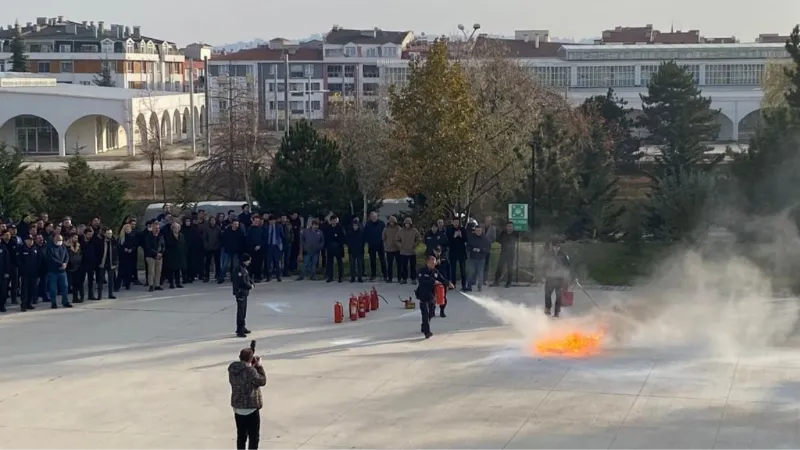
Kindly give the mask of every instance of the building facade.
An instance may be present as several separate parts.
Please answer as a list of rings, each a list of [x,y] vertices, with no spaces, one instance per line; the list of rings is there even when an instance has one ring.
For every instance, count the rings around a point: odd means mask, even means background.
[[[273,124],[276,129],[281,127],[285,117],[286,106],[285,99],[287,69],[289,78],[289,115],[291,120],[306,119],[314,121],[325,119],[325,86],[322,49],[304,46],[282,46],[278,48],[260,47],[222,55],[214,55],[209,62],[209,78],[211,119],[219,117],[235,99],[245,91],[251,92],[253,97],[258,103],[258,110],[264,120]],[[288,55],[288,68],[285,62],[285,55]]]
[[[0,31],[0,71],[9,70],[11,54],[10,48],[12,39],[17,33],[23,38],[28,61],[28,71],[32,73],[42,73],[54,78],[60,83],[90,85],[98,74],[106,67],[110,69],[115,87],[164,91],[183,91],[185,82],[184,57],[175,43],[142,35],[141,27],[112,24],[108,26],[103,22],[72,22],[60,16],[56,18],[39,17],[36,22],[28,22],[25,26],[11,25]]]

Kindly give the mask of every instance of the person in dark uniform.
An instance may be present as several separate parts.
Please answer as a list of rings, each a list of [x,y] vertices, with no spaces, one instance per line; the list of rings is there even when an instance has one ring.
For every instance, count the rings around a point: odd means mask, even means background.
[[[430,318],[435,315],[435,284],[439,282],[447,285],[450,289],[454,288],[453,284],[448,281],[436,268],[436,258],[433,254],[426,257],[426,264],[418,273],[418,285],[415,291],[416,296],[420,303],[420,307],[422,319],[421,330],[427,340],[433,335],[430,329]]]
[[[40,270],[44,263],[44,253],[38,247],[34,245],[34,237],[28,234],[25,238],[23,247],[18,250],[18,255],[19,271],[21,279],[21,307],[23,312],[29,309],[35,309],[34,304],[37,300],[38,296],[38,279],[40,275]]]
[[[450,264],[445,255],[444,249],[439,245],[434,248],[432,253],[436,258],[436,268],[443,274],[450,274]],[[447,317],[445,313],[445,309],[448,303],[447,295],[447,291],[450,289],[450,285],[448,285],[445,290],[444,304],[439,306],[440,310],[439,316],[443,318]],[[434,314],[430,316],[433,317]]]
[[[7,229],[3,230],[2,239],[0,242],[0,312],[6,312],[6,303],[9,292],[9,286],[11,274],[11,261],[9,245],[10,233]]]
[[[552,302],[551,297],[554,291],[556,297],[555,304],[554,317],[558,317],[561,309],[562,290],[572,282],[572,272],[570,266],[570,260],[567,254],[560,248],[560,243],[557,239],[553,239],[549,244],[544,259],[545,281],[545,315],[551,315]]]
[[[232,272],[232,278],[233,294],[235,298],[237,306],[236,325],[236,337],[246,337],[250,332],[245,325],[248,298],[250,291],[253,287],[253,282],[248,272],[248,267],[251,262],[250,254],[241,254],[239,267]]]

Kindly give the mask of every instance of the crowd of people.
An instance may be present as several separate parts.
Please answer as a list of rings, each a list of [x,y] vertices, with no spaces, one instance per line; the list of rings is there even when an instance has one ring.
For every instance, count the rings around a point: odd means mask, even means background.
[[[370,259],[368,281],[382,280],[404,284],[417,282],[417,248],[424,243],[426,256],[435,253],[446,263],[442,268],[453,283],[460,279],[462,290],[481,289],[488,276],[492,242],[498,241],[501,247],[494,283],[499,284],[502,273],[506,273],[505,284],[510,285],[517,236],[510,223],[499,233],[488,216],[481,225],[473,221],[463,225],[459,219],[436,221],[424,234],[414,227],[411,217],[403,219],[401,226],[393,215],[383,222],[374,211],[364,225],[357,217],[344,226],[336,215],[304,222],[297,214],[276,215],[254,213],[244,204],[240,211],[208,215],[201,209],[179,217],[165,204],[163,211],[140,227],[136,217],[127,218],[118,230],[104,225],[100,217],[95,217],[87,224],[73,224],[69,216],[53,222],[47,213],[29,214],[19,221],[0,221],[0,277],[0,312],[5,311],[7,304],[18,305],[24,311],[34,309],[40,301],[55,309],[60,305],[65,308],[89,300],[113,299],[119,290],[142,284],[150,291],[181,288],[195,281],[224,283],[239,263],[241,255],[250,255],[250,273],[255,283],[277,281],[296,273],[299,280],[316,278],[320,267],[327,282],[342,281],[349,276],[349,282],[364,282],[367,275],[366,258]],[[349,274],[344,273],[344,259],[349,258]],[[138,269],[143,263],[146,277],[140,278]]]

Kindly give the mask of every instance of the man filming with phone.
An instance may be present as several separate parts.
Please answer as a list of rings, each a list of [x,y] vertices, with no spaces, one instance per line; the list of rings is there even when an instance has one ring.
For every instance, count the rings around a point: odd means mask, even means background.
[[[237,449],[246,449],[245,444],[249,441],[249,449],[254,450],[258,449],[260,428],[260,410],[263,406],[260,388],[266,385],[267,378],[259,356],[255,355],[252,343],[250,348],[246,348],[240,351],[239,360],[232,363],[228,366],[229,380],[231,387],[231,405],[234,410],[235,420],[237,431]]]

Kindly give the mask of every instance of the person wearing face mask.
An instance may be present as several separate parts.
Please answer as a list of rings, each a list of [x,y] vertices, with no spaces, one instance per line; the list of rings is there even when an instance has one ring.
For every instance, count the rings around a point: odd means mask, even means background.
[[[48,271],[43,257],[42,259],[39,268],[37,292],[38,297],[45,303],[50,301],[49,296],[49,291],[47,279],[47,275]],[[47,242],[45,242],[45,238],[43,234],[37,234],[34,238],[34,247],[38,249],[40,254],[44,255],[48,246],[54,246],[52,238]]]
[[[382,238],[383,247],[385,252],[387,265],[386,268],[386,282],[391,283],[393,278],[393,267],[396,262],[398,268],[397,277],[400,281],[400,271],[399,248],[397,237],[399,227],[395,216],[389,216],[386,227],[383,229]]]
[[[401,284],[406,284],[410,275],[413,284],[416,284],[417,279],[416,258],[416,247],[422,240],[419,231],[413,227],[412,219],[408,217],[404,219],[403,228],[397,232],[397,241],[399,250],[400,262],[398,275]]]
[[[364,267],[364,230],[361,226],[360,222],[358,218],[354,218],[350,229],[348,230],[345,238],[347,247],[350,264],[350,282],[354,283],[357,279],[359,283],[363,283]]]
[[[119,263],[119,243],[113,236],[113,231],[109,229],[102,230],[103,236],[101,243],[100,258],[99,263],[96,269],[96,277],[98,289],[97,300],[102,299],[103,287],[104,283],[108,285],[108,295],[110,299],[115,299],[114,292],[114,287],[116,278],[115,276]]]
[[[62,300],[62,306],[66,308],[72,308],[73,305],[69,302],[68,293],[68,284],[66,271],[69,260],[67,249],[64,246],[63,237],[58,234],[54,236],[52,241],[54,245],[46,249],[45,263],[47,270],[47,282],[52,309],[57,309],[57,297],[60,293]]]

